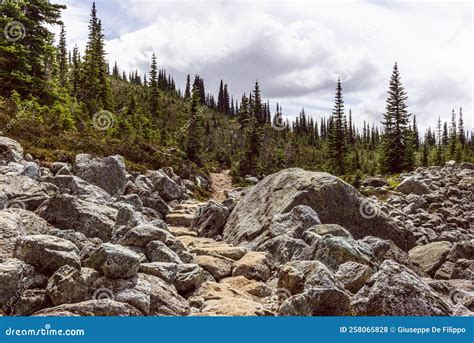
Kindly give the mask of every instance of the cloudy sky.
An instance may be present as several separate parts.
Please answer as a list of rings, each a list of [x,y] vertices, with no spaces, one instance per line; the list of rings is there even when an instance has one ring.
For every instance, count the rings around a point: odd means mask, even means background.
[[[179,86],[183,88],[187,73],[204,76],[206,91],[217,94],[220,78],[228,83],[230,92],[237,97],[253,88],[254,81],[258,78],[264,99],[269,99],[272,106],[278,101],[283,107],[285,116],[295,116],[303,106],[306,112],[317,119],[330,114],[337,78],[342,79],[346,108],[351,108],[355,121],[360,124],[363,120],[380,122],[393,65],[397,60],[407,94],[410,111],[416,115],[421,129],[434,124],[438,116],[448,121],[452,109],[462,107],[466,129],[473,128],[473,2],[402,2],[362,1],[355,2],[277,1],[224,1],[96,0],[98,15],[102,20],[107,41],[106,46],[110,63],[117,61],[120,69],[137,69],[143,73],[147,72],[152,53],[156,53],[160,67],[172,74]],[[79,0],[60,0],[69,7],[63,15],[67,30],[68,43],[85,47],[91,1]]]

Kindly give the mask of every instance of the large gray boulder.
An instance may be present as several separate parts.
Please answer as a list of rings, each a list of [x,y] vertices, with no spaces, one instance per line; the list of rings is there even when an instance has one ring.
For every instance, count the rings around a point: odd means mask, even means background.
[[[23,149],[20,144],[16,141],[7,137],[0,137],[0,165],[6,165],[11,162],[20,163],[23,161]]]
[[[5,200],[1,201],[3,204],[3,208],[10,207],[23,208],[32,211],[36,210],[41,203],[42,203],[57,192],[57,187],[51,184],[40,182],[25,175],[0,175],[0,197]]]
[[[183,293],[195,290],[197,288],[203,283],[212,279],[209,273],[199,266],[200,265],[190,263],[188,264],[181,264],[165,262],[152,262],[150,263],[142,263],[140,266],[140,272],[151,275],[157,276],[166,282],[175,286],[178,292]]]
[[[192,229],[197,232],[199,236],[214,238],[222,235],[222,231],[224,227],[226,221],[229,215],[228,209],[224,206],[213,201],[209,201],[206,205],[199,207],[199,208],[192,223]]]
[[[334,287],[332,288],[324,288],[316,287],[297,295],[291,297],[285,300],[278,310],[278,315],[283,316],[341,316],[348,315],[350,306],[350,297],[343,291]]]
[[[38,208],[37,213],[43,218],[51,224],[61,229],[69,229],[81,232],[88,237],[97,237],[105,241],[110,240],[117,215],[117,210],[107,206],[82,200],[68,194],[61,194],[51,198]]]
[[[45,220],[39,217],[35,213],[19,208],[9,208],[4,210],[0,210],[0,257],[12,257],[13,255],[14,247],[17,239],[22,236],[34,234],[44,234],[50,232],[50,226]]]
[[[452,310],[448,304],[423,280],[412,271],[406,267],[391,260],[386,260],[382,264],[378,272],[374,274],[356,294],[353,298],[351,306],[354,315],[363,316],[444,316],[452,314]]]
[[[401,192],[405,194],[414,194],[421,195],[431,193],[431,192],[427,185],[422,181],[415,179],[417,178],[411,177],[409,177],[405,179],[394,189],[397,191]]]
[[[124,160],[122,156],[118,155],[101,158],[93,158],[89,155],[85,154],[80,154],[76,156],[73,170],[75,174],[86,181],[103,189],[111,195],[123,193],[125,186],[127,182],[126,177],[127,173],[126,172]]]
[[[151,171],[148,175],[154,187],[154,191],[158,192],[161,197],[165,200],[168,201],[181,199],[185,193],[186,188],[182,186],[177,183],[164,172],[161,170],[157,170],[155,171]]]
[[[297,168],[283,170],[275,174],[269,175],[249,190],[242,200],[236,206],[232,212],[225,226],[223,233],[224,240],[235,245],[247,245],[252,248],[258,247],[270,238],[270,226],[275,215],[289,212],[298,205],[306,205],[312,208],[319,216],[322,223],[339,224],[345,228],[357,239],[370,235],[392,240],[405,251],[414,246],[415,239],[410,231],[398,227],[392,219],[375,207],[368,214],[365,208],[367,201],[355,188],[336,177],[327,173],[312,172]]]
[[[325,235],[318,241],[315,253],[314,258],[322,262],[335,272],[341,264],[351,261],[360,263],[371,267],[375,265],[375,257],[372,250],[369,245],[351,238],[341,237],[329,235]]]
[[[103,299],[101,300],[89,300],[78,303],[70,304],[65,304],[50,308],[45,309],[34,313],[33,316],[51,316],[58,317],[83,316],[139,316],[144,315],[139,310],[131,305],[109,299]]]
[[[105,191],[101,188],[97,186],[91,184],[76,176],[72,175],[57,175],[54,177],[47,177],[43,179],[43,181],[57,186],[60,193],[66,193],[77,197],[82,200],[103,204],[111,202],[112,200],[111,196]]]
[[[77,268],[81,268],[81,263],[78,248],[72,242],[58,237],[47,235],[30,235],[28,236],[23,236],[18,239],[15,246],[14,257],[15,257],[35,267],[38,272],[47,275],[51,275],[62,266],[67,265]]]
[[[47,280],[45,276],[38,274],[33,266],[27,264],[20,260],[13,258],[7,258],[5,259],[0,259],[0,306],[5,310],[11,309],[20,299],[21,293],[26,290],[32,288],[44,286]]]
[[[86,300],[91,297],[88,293],[87,285],[79,269],[72,267],[68,265],[64,265],[53,274],[50,278],[47,285],[46,290],[48,296],[51,300],[53,305],[56,306],[66,303],[77,303]]]
[[[452,243],[445,241],[438,241],[415,247],[409,251],[409,255],[412,261],[422,268],[427,274],[433,277],[436,272],[441,266],[445,262],[446,258],[452,247]]]
[[[104,243],[96,249],[85,263],[86,266],[94,269],[102,273],[109,278],[130,278],[137,274],[140,264],[140,256],[133,251],[120,245],[108,243]]]

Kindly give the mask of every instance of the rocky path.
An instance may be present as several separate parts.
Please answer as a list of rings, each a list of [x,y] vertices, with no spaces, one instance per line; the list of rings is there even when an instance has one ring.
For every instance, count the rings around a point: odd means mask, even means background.
[[[220,202],[224,201],[227,197],[226,192],[233,189],[232,180],[230,174],[230,170],[224,170],[219,173],[210,173],[210,177],[212,185],[212,191],[211,200],[215,201]]]
[[[264,283],[270,276],[269,261],[264,253],[256,252],[248,252],[245,248],[233,246],[221,241],[205,237],[199,237],[192,227],[192,221],[200,206],[206,205],[192,200],[189,200],[176,206],[167,217],[166,220],[169,230],[194,256],[191,262],[198,265],[208,273],[206,282],[201,283],[201,287],[187,297],[191,307],[191,315],[205,316],[222,315],[226,316],[257,315],[274,315],[275,302],[277,301],[277,295],[272,293],[271,288]],[[214,181],[218,180],[220,185],[225,185],[229,187],[230,183],[227,171],[222,174],[214,174]],[[224,194],[218,190],[214,194],[214,199],[218,199]]]

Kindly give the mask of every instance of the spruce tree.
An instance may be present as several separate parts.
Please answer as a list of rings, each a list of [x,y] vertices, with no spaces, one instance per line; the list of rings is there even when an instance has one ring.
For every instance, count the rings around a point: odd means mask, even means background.
[[[332,118],[333,126],[329,132],[328,149],[330,160],[329,160],[331,168],[336,175],[343,175],[346,171],[346,167],[347,149],[345,128],[346,124],[344,113],[344,104],[340,79],[338,79],[335,97],[335,103],[332,114]]]
[[[188,133],[188,137],[187,141],[186,150],[187,158],[199,166],[203,165],[202,164],[201,156],[203,133],[202,135],[201,117],[201,113],[202,109],[200,106],[201,97],[200,92],[198,85],[194,85],[192,93],[191,110],[191,115],[189,120]]]
[[[66,87],[67,85],[68,64],[67,53],[66,38],[66,34],[64,24],[61,24],[60,35],[59,34],[58,55],[59,77],[59,82],[62,87]]]
[[[407,97],[406,93],[402,85],[397,63],[395,63],[389,86],[388,97],[386,103],[386,110],[384,114],[384,121],[382,122],[384,129],[383,145],[381,151],[381,165],[382,171],[392,173],[398,173],[404,170],[406,165],[405,161],[410,159],[406,154],[406,148],[408,140],[411,139],[408,127],[409,116],[406,103]]]
[[[464,124],[462,114],[462,108],[460,108],[459,111],[458,133],[459,144],[460,143],[461,145],[463,148],[466,144],[466,135],[464,131]]]
[[[190,99],[191,97],[191,90],[190,86],[191,88],[190,81],[190,76],[188,73],[187,77],[185,90],[184,97],[186,99]]]
[[[451,117],[451,121],[449,133],[449,143],[448,148],[449,158],[454,159],[456,158],[456,149],[458,140],[458,136],[456,126],[456,115],[454,109],[452,111]]]
[[[158,80],[157,61],[156,56],[154,53],[152,56],[150,71],[150,87],[149,85],[150,93],[149,99],[150,113],[151,117],[157,122],[158,116],[158,107],[159,95]]]

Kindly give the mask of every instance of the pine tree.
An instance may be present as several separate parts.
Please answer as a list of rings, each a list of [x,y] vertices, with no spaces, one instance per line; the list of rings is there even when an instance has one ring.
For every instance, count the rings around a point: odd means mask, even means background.
[[[336,175],[343,175],[346,171],[347,144],[346,143],[346,134],[344,129],[346,124],[344,113],[344,104],[340,79],[338,79],[335,97],[335,103],[332,114],[333,127],[329,132],[328,149],[330,160],[330,164],[332,169]]]
[[[63,5],[58,5],[48,1],[33,0],[35,1],[1,1],[0,27],[2,31],[0,38],[0,96],[9,97],[14,89],[22,97],[35,96],[50,103],[53,97],[50,76],[55,49],[54,44],[54,35],[51,31],[51,26],[60,25],[61,10],[67,7]],[[14,31],[13,39],[7,39],[7,33],[3,31],[10,24],[10,30]]]
[[[153,53],[151,61],[151,65],[149,74],[150,76],[150,87],[149,85],[150,93],[149,99],[150,113],[151,116],[157,123],[158,115],[159,89],[158,86],[158,79],[157,62],[156,55]]]
[[[406,93],[402,85],[397,63],[395,63],[389,86],[388,96],[387,101],[383,124],[384,128],[384,132],[383,143],[381,151],[381,165],[382,171],[393,173],[398,173],[402,171],[406,165],[405,161],[411,158],[406,156],[406,148],[408,140],[411,139],[408,127],[409,116],[406,103],[407,97]]]
[[[200,166],[202,165],[201,155],[202,145],[202,131],[200,113],[200,105],[201,97],[199,87],[195,85],[192,92],[191,110],[191,114],[189,122],[188,133],[188,137],[186,149],[187,157],[189,160]]]
[[[452,160],[456,158],[456,147],[457,149],[458,136],[456,126],[456,115],[454,109],[452,111],[451,118],[451,122],[449,130],[449,141],[448,150],[449,156]]]
[[[191,97],[191,91],[190,86],[191,88],[190,81],[190,76],[188,73],[187,78],[185,91],[184,98],[186,99],[190,99]]]
[[[462,114],[462,108],[460,108],[459,113],[458,132],[458,137],[459,142],[463,148],[466,144],[466,136],[464,130],[464,126]]]
[[[413,141],[413,147],[417,152],[419,149],[420,145],[420,141],[419,132],[417,126],[416,117],[414,114],[413,119],[413,125],[412,129]]]
[[[443,162],[443,158],[442,147],[443,143],[442,134],[442,126],[440,117],[438,118],[437,131],[438,140],[437,144],[435,158],[435,164],[437,165],[441,165]]]
[[[58,50],[58,54],[59,76],[59,82],[62,87],[66,87],[67,85],[68,62],[67,57],[66,34],[64,24],[61,24],[61,28],[60,32]]]
[[[91,113],[101,109],[111,109],[111,100],[110,87],[108,77],[108,66],[105,58],[104,37],[102,31],[102,26],[100,21],[97,16],[95,2],[93,2],[91,13],[91,18],[89,24],[89,35],[83,62],[81,64],[82,72],[81,70],[80,95],[80,99],[86,102]]]
[[[71,81],[72,95],[76,97],[78,94],[79,87],[81,74],[81,61],[80,63],[81,58],[77,44],[73,49],[72,61],[71,72]]]

